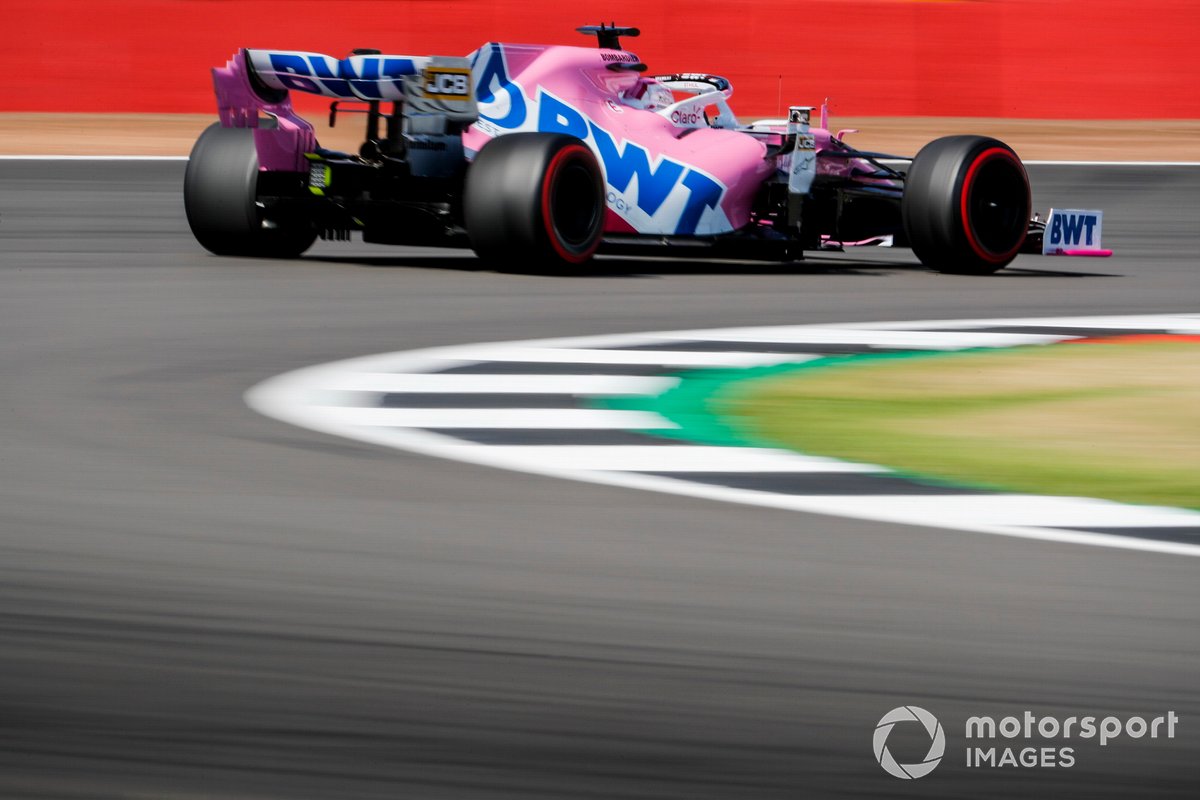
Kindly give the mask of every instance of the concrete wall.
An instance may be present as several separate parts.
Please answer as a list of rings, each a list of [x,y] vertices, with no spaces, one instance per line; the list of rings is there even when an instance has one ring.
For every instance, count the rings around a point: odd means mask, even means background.
[[[374,47],[388,52],[465,54],[486,40],[585,44],[573,27],[609,19],[643,28],[643,38],[626,43],[656,71],[707,71],[725,75],[735,82],[734,110],[747,115],[772,114],[789,103],[816,104],[828,95],[835,115],[956,116],[1080,119],[1131,118],[1200,119],[1200,2],[1092,0],[1014,0],[922,2],[911,0],[773,0],[669,3],[623,0],[605,2],[466,0],[186,0],[41,0],[9,4],[4,14],[5,44],[0,51],[0,111],[205,112],[214,109],[207,70],[241,46],[303,49],[343,56],[352,47]]]

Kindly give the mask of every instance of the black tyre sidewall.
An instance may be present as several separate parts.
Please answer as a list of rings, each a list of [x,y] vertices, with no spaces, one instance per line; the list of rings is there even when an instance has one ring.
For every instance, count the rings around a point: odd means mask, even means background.
[[[498,136],[483,147],[467,172],[463,206],[464,219],[472,248],[483,258],[499,266],[559,270],[576,268],[591,258],[602,236],[604,216],[602,173],[593,153],[577,138],[561,134],[521,133]],[[570,198],[558,198],[557,192],[569,190],[566,177],[571,170],[574,180],[582,179],[591,195],[579,198],[589,219],[573,242],[566,237],[555,211],[560,202],[570,202]]]
[[[184,196],[185,214],[195,238],[206,249],[218,255],[232,255],[286,258],[295,257],[308,248],[316,238],[316,232],[299,220],[287,221],[275,230],[262,228],[256,203],[259,168],[253,130],[244,128],[226,128],[215,122],[200,135],[190,154],[184,180]]]

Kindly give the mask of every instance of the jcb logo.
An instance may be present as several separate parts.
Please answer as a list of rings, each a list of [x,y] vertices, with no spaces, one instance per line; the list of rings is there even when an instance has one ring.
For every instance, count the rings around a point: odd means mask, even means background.
[[[448,100],[459,100],[467,98],[470,94],[470,72],[466,69],[459,69],[446,68],[442,69],[425,69],[424,74],[424,82],[423,91],[428,98]]]

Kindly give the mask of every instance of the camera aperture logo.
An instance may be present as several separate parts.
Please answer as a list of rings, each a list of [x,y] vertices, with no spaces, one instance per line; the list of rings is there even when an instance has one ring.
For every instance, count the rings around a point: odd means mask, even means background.
[[[965,765],[969,768],[1070,768],[1077,764],[1077,740],[1095,740],[1102,749],[1119,739],[1174,739],[1180,718],[1173,710],[1154,717],[1136,716],[1123,717],[1090,715],[1042,716],[1026,709],[1021,716],[969,716],[963,727]],[[933,771],[945,755],[946,739],[942,726],[934,715],[920,707],[909,705],[895,708],[885,714],[876,726],[873,739],[874,756],[881,767],[892,776],[903,779],[921,778]],[[930,748],[922,761],[908,764],[898,763],[887,746],[887,740],[894,727],[901,723],[920,723],[930,738]]]
[[[902,706],[891,710],[881,718],[874,732],[873,743],[875,757],[882,768],[895,777],[905,779],[913,779],[920,778],[928,774],[940,763],[945,751],[945,735],[942,727],[937,718],[925,709],[915,706]],[[931,740],[930,747],[923,761],[910,764],[901,764],[896,761],[887,747],[887,740],[894,726],[903,722],[915,722],[923,725]]]

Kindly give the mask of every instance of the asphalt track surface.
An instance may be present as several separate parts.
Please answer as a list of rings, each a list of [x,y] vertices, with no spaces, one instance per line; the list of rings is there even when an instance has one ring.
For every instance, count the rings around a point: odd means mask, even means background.
[[[1195,796],[1200,785],[1200,583],[1196,559],[854,521],[569,482],[432,459],[325,436],[256,415],[241,394],[266,377],[307,365],[376,352],[458,343],[677,328],[911,319],[1194,311],[1200,292],[1196,214],[1200,168],[1032,167],[1037,206],[1103,207],[1112,260],[1023,258],[996,278],[943,277],[917,269],[906,252],[828,255],[789,267],[609,259],[591,275],[563,278],[484,272],[468,254],[321,243],[301,262],[216,259],[193,244],[181,213],[182,162],[53,163],[0,161],[0,798],[479,798],[780,798],[873,796]],[[1071,769],[966,769],[961,724],[971,714],[1051,715],[1180,715],[1176,739],[1077,742]],[[908,703],[930,709],[947,727],[947,759],[926,779],[900,782],[881,771],[870,750],[874,727],[887,710]],[[929,743],[899,732],[888,743],[900,761],[920,759]]]

